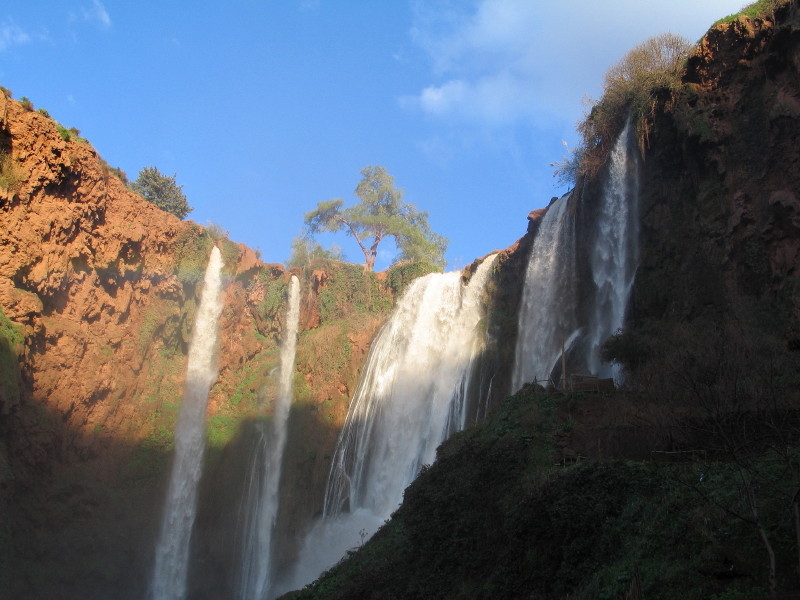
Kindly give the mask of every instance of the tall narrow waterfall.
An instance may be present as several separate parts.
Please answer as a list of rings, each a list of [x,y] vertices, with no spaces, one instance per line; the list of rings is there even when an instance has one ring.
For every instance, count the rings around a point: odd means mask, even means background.
[[[204,436],[205,414],[209,390],[217,376],[215,356],[217,341],[217,324],[222,307],[221,282],[222,259],[219,249],[214,247],[210,256],[189,350],[185,389],[175,434],[175,455],[164,510],[160,536],[156,548],[151,593],[153,600],[182,600],[186,593],[190,539],[196,511],[197,487],[201,473],[205,443]]]
[[[484,312],[482,297],[495,258],[494,254],[481,264],[466,287],[462,283],[460,273],[431,274],[414,281],[400,300],[393,314],[374,341],[348,412],[334,455],[325,496],[324,517],[307,538],[293,585],[303,585],[337,561],[346,551],[371,536],[402,500],[403,492],[424,465],[433,462],[437,446],[450,434],[466,425],[466,407],[472,368],[483,347],[485,334],[481,322]]]
[[[531,250],[526,272],[522,298],[518,318],[518,335],[515,352],[515,362],[512,380],[512,391],[516,391],[528,381],[548,379],[559,357],[562,346],[576,329],[576,312],[575,242],[574,221],[566,212],[571,195],[567,194],[550,205],[541,222]]]
[[[292,399],[292,388],[300,307],[299,279],[292,275],[289,290],[285,337],[281,348],[279,384],[278,394],[271,423],[260,423],[257,443],[248,474],[244,508],[242,558],[238,597],[242,600],[262,600],[267,597],[272,577],[272,538],[279,505],[279,488],[282,462],[286,441],[286,426]]]
[[[599,213],[596,219],[597,234],[590,263],[594,283],[596,287],[594,309],[589,326],[589,345],[587,364],[593,374],[604,376],[615,374],[611,365],[600,360],[600,347],[605,340],[623,326],[626,310],[636,271],[638,260],[638,164],[630,118],[616,142],[611,154],[609,175],[603,194]]]

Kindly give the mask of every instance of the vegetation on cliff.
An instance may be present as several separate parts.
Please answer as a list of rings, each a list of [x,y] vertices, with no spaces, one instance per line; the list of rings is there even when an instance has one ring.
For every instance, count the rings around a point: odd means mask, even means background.
[[[558,458],[556,439],[592,424],[568,416],[597,401],[594,397],[550,395],[529,387],[512,397],[490,415],[486,423],[456,435],[440,447],[437,458],[406,491],[403,504],[373,538],[307,588],[284,596],[287,600],[339,598],[540,598],[544,599],[653,598],[721,599],[766,592],[766,554],[753,527],[730,513],[743,509],[739,473],[731,462],[671,463],[600,460],[570,464]],[[771,532],[782,574],[779,588],[791,591],[798,581],[791,568],[796,559],[791,522],[780,499],[766,497],[760,506],[762,519]],[[766,461],[763,468],[776,476],[781,468]]]
[[[174,215],[180,219],[184,219],[193,209],[189,204],[181,186],[176,183],[176,175],[170,176],[165,175],[153,166],[142,168],[136,181],[132,182],[130,186],[132,190],[141,195],[145,200]]]
[[[796,591],[800,585],[800,427],[798,420],[800,301],[797,284],[798,196],[797,162],[798,106],[798,21],[797,2],[759,2],[743,11],[757,16],[725,21],[712,30],[688,57],[670,63],[668,85],[653,84],[643,76],[638,118],[644,164],[641,185],[642,251],[627,328],[606,344],[606,358],[623,366],[627,377],[622,390],[611,396],[548,396],[532,389],[523,390],[496,410],[483,425],[455,436],[441,447],[436,462],[407,489],[403,504],[377,535],[307,588],[285,596],[293,598],[737,598]],[[598,168],[580,182],[581,197],[590,198],[603,186],[603,140],[612,144],[636,100],[622,87],[621,95],[589,117],[596,120],[607,107],[610,126],[594,145]]]
[[[317,208],[305,215],[305,223],[310,233],[345,231],[354,238],[365,258],[365,270],[372,271],[376,259],[379,245],[387,238],[393,238],[400,253],[398,260],[431,262],[443,268],[447,241],[444,237],[430,230],[427,212],[418,210],[413,204],[402,202],[402,190],[395,188],[393,178],[382,166],[370,166],[361,170],[362,178],[354,192],[361,202],[343,209],[344,201],[340,199],[319,202]]]

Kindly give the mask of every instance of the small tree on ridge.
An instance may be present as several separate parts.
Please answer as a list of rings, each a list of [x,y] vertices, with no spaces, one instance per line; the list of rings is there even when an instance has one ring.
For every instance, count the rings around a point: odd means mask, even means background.
[[[142,196],[146,200],[154,204],[163,210],[176,216],[180,219],[184,219],[193,209],[188,203],[186,196],[182,191],[182,186],[176,184],[176,174],[170,177],[163,174],[155,167],[145,167],[140,172],[136,181],[131,184],[131,189]]]
[[[310,234],[345,230],[354,237],[365,258],[365,271],[373,270],[379,244],[388,237],[392,237],[401,253],[397,260],[429,261],[441,267],[445,264],[444,255],[447,244],[446,238],[431,231],[428,222],[428,212],[420,211],[412,204],[402,202],[402,191],[394,187],[393,177],[381,166],[368,166],[361,171],[362,179],[354,192],[361,202],[344,209],[344,201],[340,199],[319,202],[316,209],[306,214],[304,220]]]

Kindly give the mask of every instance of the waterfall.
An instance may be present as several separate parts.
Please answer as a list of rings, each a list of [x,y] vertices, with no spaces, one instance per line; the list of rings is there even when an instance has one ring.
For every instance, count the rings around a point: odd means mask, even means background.
[[[262,600],[267,597],[271,581],[272,559],[272,538],[279,505],[279,488],[282,462],[286,441],[286,426],[292,399],[292,388],[300,308],[299,279],[292,275],[289,289],[285,336],[281,349],[278,397],[274,409],[274,413],[270,424],[259,423],[258,436],[247,479],[244,510],[242,558],[238,597],[242,600]]]
[[[535,379],[548,379],[560,356],[562,345],[577,329],[576,317],[575,236],[573,220],[567,211],[571,194],[566,194],[551,204],[542,219],[531,249],[525,276],[522,299],[518,315],[518,334],[515,351],[515,361],[512,379],[512,391],[517,391],[524,384]]]
[[[156,548],[151,593],[153,600],[181,600],[185,597],[191,534],[196,512],[197,489],[203,463],[205,414],[209,390],[217,376],[215,357],[217,341],[217,324],[222,307],[221,282],[222,257],[219,248],[213,247],[206,271],[200,304],[196,316],[189,352],[184,394],[175,434],[175,451],[170,480],[166,498],[160,535]]]
[[[484,314],[483,295],[496,254],[483,261],[465,287],[459,273],[431,274],[414,281],[399,301],[394,312],[373,342],[335,450],[325,495],[323,519],[313,528],[306,541],[294,580],[286,589],[293,589],[308,582],[343,556],[346,551],[371,536],[399,505],[404,491],[425,464],[433,463],[436,449],[450,434],[466,425],[473,367],[483,348],[485,333],[481,322]]]
[[[635,276],[638,258],[638,164],[633,137],[633,130],[629,119],[617,140],[611,154],[609,172],[596,219],[597,235],[590,259],[592,277],[596,288],[593,314],[590,323],[588,336],[589,342],[587,365],[593,374],[606,377],[617,374],[610,364],[601,362],[599,351],[604,341],[623,326],[627,306]]]

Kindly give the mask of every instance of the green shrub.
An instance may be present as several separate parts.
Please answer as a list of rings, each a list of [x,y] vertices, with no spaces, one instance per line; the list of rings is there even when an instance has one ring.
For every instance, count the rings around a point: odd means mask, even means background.
[[[267,287],[264,299],[259,306],[259,311],[262,317],[266,320],[280,320],[282,314],[285,310],[288,292],[288,283],[282,279],[266,283]]]
[[[324,288],[320,290],[319,298],[321,322],[327,322],[348,317],[352,314],[378,313],[390,310],[392,306],[391,298],[379,288],[375,273],[371,271],[365,271],[361,265],[345,263],[338,265],[329,271],[329,277]]]
[[[37,112],[48,118],[52,118],[51,117],[49,113],[46,109],[42,108],[38,108],[40,109],[37,109]]]
[[[24,96],[19,99],[20,104],[24,110],[28,111],[32,111],[34,110],[34,106],[30,99],[25,96]]]
[[[208,260],[214,241],[206,230],[196,224],[190,224],[176,236],[173,246],[177,277],[184,283],[194,283],[203,279]]]
[[[287,267],[305,267],[321,260],[330,260],[340,262],[345,260],[344,254],[339,246],[334,244],[327,249],[317,242],[307,237],[295,237],[292,243],[292,252],[287,262]]]
[[[59,134],[64,141],[68,141],[72,140],[81,143],[88,143],[87,139],[80,136],[80,130],[74,127],[70,128],[65,127],[59,123],[56,123],[56,127]]]
[[[440,271],[439,267],[431,262],[421,261],[415,261],[395,265],[388,270],[387,277],[388,284],[397,298],[413,280],[428,274]]]
[[[2,390],[2,398],[18,400],[20,396],[20,385],[19,356],[22,351],[24,343],[24,335],[21,327],[13,323],[0,308],[0,390]]]
[[[71,134],[69,129],[60,124],[56,124],[56,127],[58,132],[64,141],[69,141],[71,137]]]
[[[15,191],[22,179],[10,154],[5,152],[0,152],[0,189],[7,191]]]
[[[161,209],[174,215],[183,220],[193,209],[189,204],[185,195],[182,191],[182,186],[176,183],[176,175],[168,176],[161,173],[155,166],[142,168],[136,181],[131,184],[131,189],[142,196],[146,200],[156,205]]]
[[[743,7],[739,12],[728,15],[716,21],[713,26],[732,22],[742,16],[753,18],[770,18],[774,20],[776,10],[780,7],[789,3],[792,0],[759,0]]]

